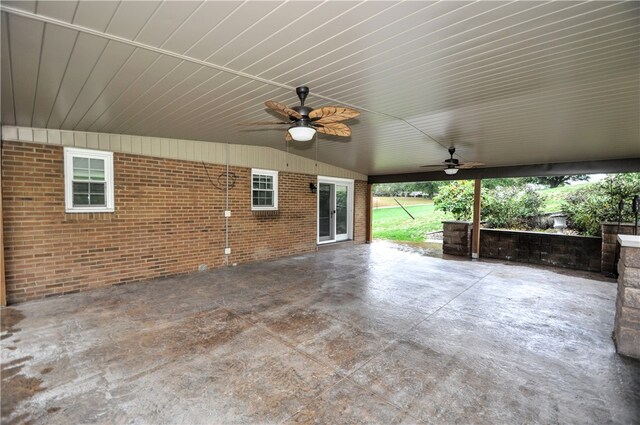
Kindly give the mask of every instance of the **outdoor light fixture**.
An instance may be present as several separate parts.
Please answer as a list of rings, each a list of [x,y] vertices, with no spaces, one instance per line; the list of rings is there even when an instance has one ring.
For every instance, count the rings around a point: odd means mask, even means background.
[[[310,182],[309,185],[310,193],[316,193],[317,191],[317,187],[314,182]]]
[[[312,140],[316,132],[316,129],[312,127],[304,120],[298,120],[295,124],[288,129],[288,131],[291,136],[293,140],[297,141],[304,142]]]
[[[445,168],[444,171],[447,175],[453,175],[457,174],[458,170],[458,168],[452,167],[447,167],[449,168]]]

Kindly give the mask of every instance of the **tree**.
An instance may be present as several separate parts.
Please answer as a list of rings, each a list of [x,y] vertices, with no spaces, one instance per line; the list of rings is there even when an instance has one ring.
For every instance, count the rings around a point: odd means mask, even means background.
[[[474,183],[470,180],[461,180],[457,181],[453,181],[440,187],[438,193],[433,199],[435,207],[439,210],[452,213],[456,220],[467,220],[471,219],[474,196]]]
[[[548,176],[542,177],[529,177],[524,179],[525,183],[530,183],[542,185],[551,188],[562,186],[566,184],[571,181],[585,181],[589,179],[589,176],[585,174],[579,174],[575,175]]]
[[[530,223],[537,220],[544,202],[544,198],[536,192],[535,188],[530,185],[522,186],[497,186],[492,189],[483,189],[481,202],[482,208],[481,217],[489,227],[512,228],[528,228]],[[474,186],[473,181],[454,181],[440,188],[439,194],[434,197],[434,204],[438,210],[452,213],[457,220],[470,220],[472,216],[472,210],[474,195]]]
[[[618,222],[618,207],[620,200],[624,200],[624,207],[622,213],[622,221],[632,221],[631,200],[634,195],[640,195],[640,173],[622,173],[624,174],[609,175],[603,180],[590,187],[567,196],[563,204],[563,211],[569,214],[571,227],[582,233],[597,236],[601,231],[600,226],[603,221]]]

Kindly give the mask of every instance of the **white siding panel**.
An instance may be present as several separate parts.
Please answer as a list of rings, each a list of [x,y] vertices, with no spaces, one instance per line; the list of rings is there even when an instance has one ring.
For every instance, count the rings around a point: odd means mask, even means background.
[[[111,107],[125,92],[146,70],[155,61],[159,58],[158,54],[147,51],[148,50],[137,49],[118,72],[116,76],[111,80],[104,90],[85,114],[83,118],[76,125],[75,130],[86,130],[101,117],[105,112],[107,118],[113,116],[113,109]]]
[[[11,72],[10,53],[8,31],[8,16],[5,12],[0,15],[2,19],[1,28],[1,74],[1,95],[2,111],[1,115],[2,123],[6,125],[15,125],[15,117],[13,87]]]
[[[149,156],[184,160],[196,162],[203,162],[226,165],[226,144],[189,140],[182,140],[102,133],[90,133],[77,131],[36,129],[25,127],[2,126],[3,139],[56,145],[73,146],[127,153],[131,152]],[[261,168],[305,174],[320,174],[330,176],[360,179],[366,180],[366,176],[358,173],[321,163],[317,169],[313,160],[266,147],[245,145],[229,144],[230,165],[251,168]]]
[[[61,136],[60,131],[56,130],[48,130],[47,133],[47,140],[48,144],[60,144],[61,142]]]
[[[2,140],[20,140],[18,134],[18,128],[13,126],[3,126],[2,129]]]
[[[40,67],[34,111],[33,122],[33,127],[45,127],[58,93],[70,57],[72,53],[78,32],[53,25],[46,25],[45,30],[45,35],[42,54],[42,62],[47,65]]]
[[[87,134],[82,132],[75,132],[74,135],[74,145],[77,147],[86,147],[87,143]]]
[[[121,2],[109,1],[80,1],[78,5],[73,23],[85,27],[99,31],[105,31],[114,14],[120,3]]]
[[[163,44],[163,48],[176,52],[183,53],[187,52],[192,46],[206,34],[213,29],[234,10],[241,6],[242,2],[232,1],[207,1],[200,6],[196,13],[193,13],[175,33]]]
[[[17,125],[32,126],[32,116],[40,57],[44,27],[43,23],[14,15],[10,15],[8,26],[10,41],[12,73],[15,102],[16,121]]]
[[[156,84],[158,80],[169,72],[181,62],[174,58],[163,56],[156,61],[146,70],[139,75],[131,86],[111,104],[107,113],[102,114],[99,119],[90,125],[89,129],[93,130],[106,131],[110,128],[118,125],[119,119],[126,117],[131,105],[135,102]]]
[[[62,123],[84,85],[99,57],[107,44],[106,40],[80,33],[72,54],[60,88],[61,95],[58,96],[47,124],[48,128],[60,128]]]
[[[78,2],[74,0],[66,0],[62,1],[54,0],[47,0],[43,1],[38,1],[36,13],[39,15],[47,16],[64,22],[70,23],[78,5]],[[3,4],[7,2],[3,2]]]
[[[132,40],[135,38],[159,6],[161,2],[157,1],[148,1],[123,1],[114,15],[109,25],[108,30],[109,33],[117,36]]]
[[[87,148],[94,149],[99,149],[100,146],[99,141],[98,134],[96,133],[87,133]]]
[[[3,0],[2,5],[28,12],[33,13],[36,11],[36,0]]]
[[[76,99],[72,108],[61,125],[64,128],[75,128],[77,124],[91,106],[92,106],[115,75],[130,57],[134,51],[133,47],[125,45],[119,43],[109,42],[105,49],[85,83],[83,88]]]
[[[75,146],[75,142],[74,133],[69,131],[62,131],[60,141],[63,146],[71,147]]]
[[[158,47],[163,44],[166,40],[198,6],[200,2],[190,1],[179,1],[181,2],[172,1],[166,2],[165,0],[137,37],[136,40],[143,43]]]

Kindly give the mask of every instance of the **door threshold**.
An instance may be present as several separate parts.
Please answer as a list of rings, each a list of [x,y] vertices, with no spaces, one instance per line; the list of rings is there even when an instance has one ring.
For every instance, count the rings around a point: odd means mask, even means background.
[[[318,251],[321,251],[335,249],[349,246],[354,245],[354,241],[352,240],[346,240],[342,241],[330,242],[319,244],[317,246]]]

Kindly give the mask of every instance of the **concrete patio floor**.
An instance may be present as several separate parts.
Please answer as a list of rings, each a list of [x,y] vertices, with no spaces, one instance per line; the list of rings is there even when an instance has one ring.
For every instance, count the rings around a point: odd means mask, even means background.
[[[582,423],[637,423],[640,419],[640,362],[616,356],[611,338],[616,290],[614,282],[590,279],[592,275],[490,262],[451,261],[404,252],[385,242],[170,278],[161,279],[26,303],[2,310],[2,423],[66,424],[75,423],[223,424],[230,423],[447,423]]]

